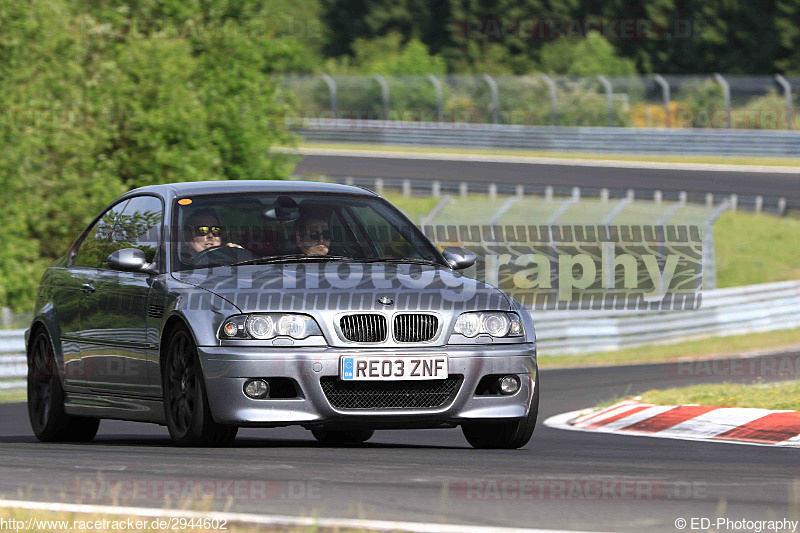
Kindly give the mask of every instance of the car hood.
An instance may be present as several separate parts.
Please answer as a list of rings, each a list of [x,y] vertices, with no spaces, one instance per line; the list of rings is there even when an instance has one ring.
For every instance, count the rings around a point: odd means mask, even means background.
[[[233,303],[243,312],[334,310],[379,310],[389,308],[393,310],[512,310],[510,300],[503,292],[489,285],[443,267],[425,265],[341,262],[303,264],[249,265],[234,267],[218,267],[176,272],[172,274],[175,279],[205,289]]]

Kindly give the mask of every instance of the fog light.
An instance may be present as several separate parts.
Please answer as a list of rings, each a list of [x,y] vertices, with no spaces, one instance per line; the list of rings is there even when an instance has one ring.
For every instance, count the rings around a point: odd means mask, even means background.
[[[244,386],[244,392],[249,398],[256,399],[263,399],[268,397],[270,389],[269,385],[264,379],[253,379],[246,382]]]
[[[502,394],[506,395],[510,395],[515,393],[519,390],[520,386],[520,381],[518,377],[513,375],[503,376],[499,381],[499,389]]]

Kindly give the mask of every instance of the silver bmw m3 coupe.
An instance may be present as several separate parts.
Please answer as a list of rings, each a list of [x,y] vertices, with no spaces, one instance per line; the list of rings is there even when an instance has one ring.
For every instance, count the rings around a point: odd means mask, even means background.
[[[102,418],[166,424],[174,443],[184,446],[221,446],[232,442],[239,427],[267,428],[299,424],[324,443],[356,443],[368,440],[376,429],[461,427],[469,444],[482,448],[518,448],[529,442],[535,426],[539,397],[534,324],[525,307],[499,290],[459,273],[475,263],[476,254],[455,245],[441,251],[401,212],[374,192],[353,186],[285,181],[218,181],[149,186],[126,193],[104,209],[80,235],[71,249],[48,269],[42,278],[32,325],[26,334],[28,362],[28,406],[33,433],[42,441],[91,440]]]

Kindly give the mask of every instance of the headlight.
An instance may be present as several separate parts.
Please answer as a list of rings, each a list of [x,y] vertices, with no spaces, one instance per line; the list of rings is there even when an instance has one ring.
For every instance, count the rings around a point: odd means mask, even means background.
[[[471,312],[461,314],[456,321],[453,332],[468,337],[474,337],[481,333],[488,334],[494,337],[516,337],[525,335],[520,318],[516,313],[492,312]]]
[[[274,323],[272,319],[269,315],[256,315],[250,317],[247,321],[247,330],[250,335],[257,339],[266,339],[274,337],[275,328],[274,327]]]
[[[220,328],[219,339],[240,340],[254,339],[263,340],[272,339],[279,336],[285,336],[301,340],[313,335],[318,335],[322,334],[315,320],[308,315],[296,314],[265,314],[239,315],[227,319]]]
[[[468,337],[475,337],[480,331],[481,319],[478,313],[466,313],[459,316],[454,327],[454,332],[461,334]]]

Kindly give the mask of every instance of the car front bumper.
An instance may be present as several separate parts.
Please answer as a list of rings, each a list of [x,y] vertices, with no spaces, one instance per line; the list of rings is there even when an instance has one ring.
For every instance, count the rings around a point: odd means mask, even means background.
[[[297,347],[290,349],[251,347],[197,347],[203,370],[210,408],[215,421],[222,424],[256,427],[270,427],[288,425],[315,427],[335,424],[378,428],[451,427],[466,421],[522,418],[528,414],[537,382],[536,344],[506,344],[432,347],[423,349],[382,350]],[[344,355],[380,355],[385,356],[448,355],[448,370],[450,375],[462,375],[463,379],[455,395],[441,407],[418,409],[335,409],[328,400],[319,381],[324,377],[339,377],[340,357]],[[299,386],[300,393],[297,399],[275,399],[253,400],[244,395],[243,386],[249,378],[291,377]],[[520,377],[521,389],[513,395],[475,395],[480,378],[491,374],[514,374]]]

